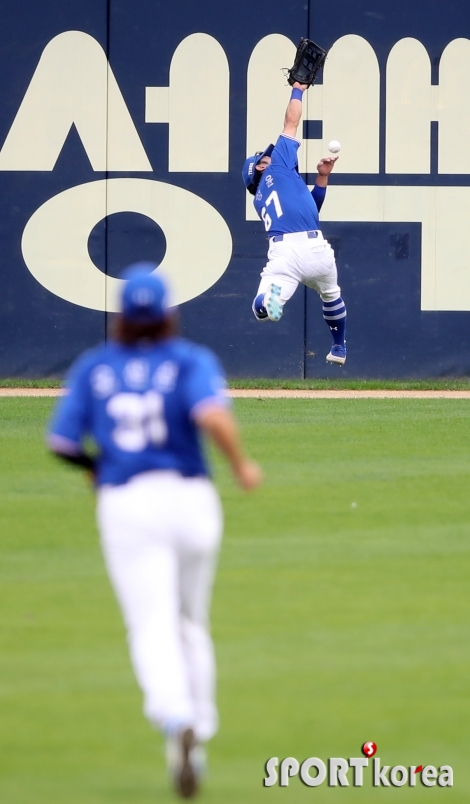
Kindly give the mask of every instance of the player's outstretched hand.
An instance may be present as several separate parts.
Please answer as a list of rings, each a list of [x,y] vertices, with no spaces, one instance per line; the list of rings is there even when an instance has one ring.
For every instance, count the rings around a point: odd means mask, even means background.
[[[335,156],[336,157],[326,157],[321,159],[317,166],[317,170],[319,174],[325,176],[329,175],[333,168],[335,163],[339,157]]]
[[[246,491],[250,491],[258,487],[263,482],[263,474],[261,469],[257,463],[249,459],[244,459],[237,467],[235,471],[235,475],[238,483],[241,488]]]

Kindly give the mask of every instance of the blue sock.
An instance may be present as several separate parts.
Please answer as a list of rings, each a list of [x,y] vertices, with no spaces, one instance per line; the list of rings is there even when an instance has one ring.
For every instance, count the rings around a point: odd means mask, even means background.
[[[256,318],[260,320],[267,318],[268,316],[266,309],[263,305],[264,297],[264,293],[257,296],[254,300],[252,307],[254,313]]]
[[[331,332],[333,339],[333,343],[339,345],[344,345],[345,341],[347,312],[345,304],[340,296],[339,298],[334,301],[323,301],[323,316]]]

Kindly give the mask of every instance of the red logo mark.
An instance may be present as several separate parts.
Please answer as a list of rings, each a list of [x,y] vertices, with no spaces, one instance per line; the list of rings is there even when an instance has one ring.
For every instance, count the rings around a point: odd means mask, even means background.
[[[374,756],[377,750],[377,746],[374,742],[370,741],[363,743],[362,750],[363,754],[367,757],[371,757]]]
[[[421,766],[420,764],[415,770],[414,772],[415,774],[421,772],[423,768],[422,764]]]

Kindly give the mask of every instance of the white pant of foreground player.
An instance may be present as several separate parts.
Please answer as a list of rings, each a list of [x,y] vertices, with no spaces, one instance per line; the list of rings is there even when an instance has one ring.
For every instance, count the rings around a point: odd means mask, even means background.
[[[218,719],[215,701],[215,667],[213,647],[209,631],[208,616],[216,559],[222,533],[222,513],[218,494],[208,478],[184,478],[173,472],[153,471],[138,475],[125,485],[101,488],[98,500],[98,521],[107,569],[121,607],[127,630],[131,658],[135,674],[144,696],[144,713],[150,722],[165,732],[191,726],[198,741],[209,740],[217,731]]]
[[[302,232],[284,235],[283,239],[278,241],[273,238],[269,239],[268,261],[261,274],[261,281],[256,296],[265,293],[271,284],[275,284],[281,288],[279,301],[282,306],[291,298],[300,283],[312,288],[319,294],[323,301],[333,302],[340,297],[340,288],[337,283],[337,270],[333,249],[319,230],[314,237],[309,238],[306,232]]]

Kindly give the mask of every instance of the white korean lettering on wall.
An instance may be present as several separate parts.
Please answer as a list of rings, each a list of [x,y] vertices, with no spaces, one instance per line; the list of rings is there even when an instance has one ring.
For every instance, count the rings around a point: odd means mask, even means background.
[[[380,69],[374,49],[363,37],[353,34],[340,37],[329,50],[321,84],[309,89],[304,104],[304,119],[322,121],[322,139],[306,139],[300,152],[300,170],[312,174],[330,139],[339,138],[343,147],[337,173],[378,175],[374,185],[331,185],[322,212],[323,221],[414,222],[422,223],[421,309],[426,310],[470,310],[470,276],[466,256],[466,235],[470,209],[470,187],[424,182],[422,176],[431,175],[431,122],[438,122],[437,172],[448,177],[470,175],[470,149],[456,149],[455,142],[467,142],[470,125],[470,39],[457,38],[446,46],[440,59],[438,85],[432,85],[430,56],[419,41],[408,37],[393,45],[386,66],[385,174],[409,177],[401,183],[380,183]],[[168,247],[161,267],[175,286],[175,304],[200,295],[219,279],[230,261],[233,240],[226,222],[214,207],[188,190],[150,179],[112,178],[71,188],[46,202],[27,222],[22,241],[24,260],[35,278],[56,295],[91,309],[115,310],[120,280],[105,276],[92,262],[87,249],[91,228],[112,212],[139,212],[155,220],[164,231]],[[0,152],[0,171],[52,171],[73,124],[94,171],[151,172],[153,168],[102,47],[92,37],[78,30],[59,34],[46,46]],[[169,125],[169,153],[162,156],[170,173],[229,172],[229,66],[222,45],[206,33],[194,33],[178,44],[170,64],[168,87],[145,87],[145,123]],[[292,63],[296,45],[282,34],[270,34],[256,44],[247,67],[247,155],[275,140],[281,129],[286,103],[286,78],[281,70]],[[250,197],[247,201],[246,219],[256,220]],[[187,82],[187,63],[192,64],[192,85]]]

